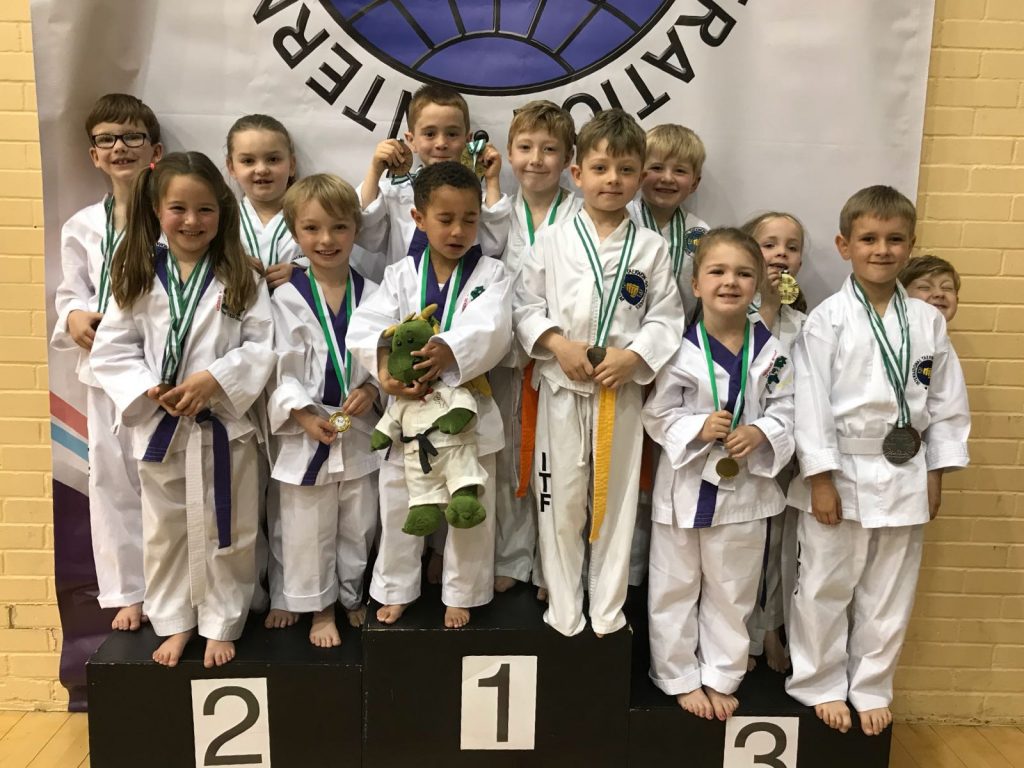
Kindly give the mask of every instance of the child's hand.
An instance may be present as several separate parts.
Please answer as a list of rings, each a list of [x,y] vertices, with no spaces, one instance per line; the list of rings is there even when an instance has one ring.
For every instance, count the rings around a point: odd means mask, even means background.
[[[385,364],[378,369],[378,380],[383,393],[397,397],[416,399],[422,398],[426,393],[429,387],[424,381],[416,381],[413,385],[409,386],[391,376]]]
[[[497,179],[499,177],[502,161],[501,155],[492,144],[487,144],[482,153],[480,159],[480,163],[484,170],[484,179],[487,180]]]
[[[153,400],[168,413],[172,415],[177,415],[174,409],[175,402],[165,402],[164,397],[173,389],[170,384],[163,383],[148,389],[145,394],[149,399]]]
[[[103,316],[102,313],[92,312],[81,310],[74,310],[67,317],[68,332],[77,345],[86,350],[91,350],[95,337],[95,330]]]
[[[455,362],[454,354],[451,349],[445,344],[431,340],[420,350],[412,352],[413,356],[422,358],[421,362],[414,365],[413,369],[417,371],[424,371],[419,378],[420,382],[428,383],[440,377],[442,372],[454,366]]]
[[[725,446],[732,458],[739,459],[747,456],[766,440],[765,434],[757,427],[753,425],[745,425],[735,428],[725,439]]]
[[[730,412],[723,410],[719,410],[709,415],[706,420],[698,436],[704,442],[711,443],[717,440],[724,440],[729,434],[731,428],[732,416]]]
[[[375,149],[371,162],[378,176],[386,170],[391,170],[396,176],[406,172],[411,168],[412,156],[411,150],[403,143],[396,139],[387,139],[380,142]]]
[[[547,341],[546,347],[555,355],[563,371],[571,381],[586,381],[592,377],[594,370],[587,357],[586,352],[588,345],[584,342],[571,341],[558,334],[553,334]]]
[[[342,406],[342,412],[352,417],[360,416],[368,411],[372,406],[377,396],[378,392],[377,388],[369,382],[352,391],[348,396]]]
[[[942,470],[932,470],[927,472],[927,488],[930,520],[934,520],[938,513],[941,505],[942,485]]]
[[[841,500],[832,480],[830,471],[810,477],[812,512],[817,521],[822,524],[831,526],[838,525],[842,520]]]
[[[636,352],[607,346],[604,360],[594,369],[593,378],[601,386],[611,389],[615,389],[631,381],[635,372],[644,361]]]
[[[160,402],[172,415],[194,417],[207,406],[208,402],[221,390],[220,385],[209,371],[199,371],[189,376],[174,388],[164,393],[160,398]]]
[[[295,265],[290,262],[285,262],[272,265],[266,268],[266,279],[269,289],[273,290],[281,285],[290,281]]]
[[[311,439],[328,446],[335,441],[338,431],[329,421],[318,414],[305,409],[291,409],[291,415]]]

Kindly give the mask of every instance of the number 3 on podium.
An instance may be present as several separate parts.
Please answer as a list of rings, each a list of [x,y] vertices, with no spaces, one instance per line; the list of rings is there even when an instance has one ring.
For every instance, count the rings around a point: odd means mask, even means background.
[[[462,679],[461,733],[460,746],[461,750],[534,750],[537,685],[537,656],[467,656],[463,658]]]
[[[799,717],[738,717],[734,716],[727,721],[726,730],[723,768],[797,768],[797,756]]]

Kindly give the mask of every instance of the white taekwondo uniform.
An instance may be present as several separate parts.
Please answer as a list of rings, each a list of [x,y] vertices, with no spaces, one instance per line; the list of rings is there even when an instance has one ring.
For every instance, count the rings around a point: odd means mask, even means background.
[[[591,545],[587,579],[593,630],[608,635],[626,625],[622,607],[626,595],[630,550],[636,512],[642,439],[640,420],[642,389],[678,348],[684,324],[681,301],[669,268],[667,243],[658,235],[636,227],[628,217],[602,241],[585,209],[574,217],[540,233],[533,248],[527,249],[516,288],[514,316],[518,340],[535,361],[534,384],[539,390],[537,433],[532,482],[537,503],[541,560],[550,598],[544,621],[566,636],[580,633],[587,624],[582,610],[585,543],[581,537],[587,523],[598,407],[597,386],[593,381],[570,381],[554,356],[537,343],[542,334],[554,329],[571,341],[595,342],[602,302],[581,233],[595,246],[605,293],[616,292],[606,345],[635,352],[643,360],[632,381],[617,389],[606,513],[597,540]],[[624,247],[634,237],[632,256],[620,288],[614,287]]]
[[[364,604],[364,575],[377,529],[378,513],[377,472],[381,457],[369,447],[376,416],[372,409],[350,420],[351,426],[328,446],[311,438],[293,417],[292,410],[312,409],[325,418],[340,410],[348,394],[370,381],[369,372],[352,358],[348,367],[344,342],[351,312],[378,287],[350,268],[346,295],[337,313],[325,306],[338,343],[341,365],[346,366],[347,392],[342,388],[330,358],[328,347],[317,313],[314,287],[305,271],[293,271],[290,282],[276,288],[272,297],[276,352],[278,356],[277,374],[269,394],[268,415],[278,448],[271,479],[279,486],[283,557],[282,603],[271,606],[297,612],[320,611],[339,599],[346,610],[355,610]]]
[[[253,275],[259,286],[254,303],[235,318],[223,306],[225,288],[211,267],[182,350],[176,378],[179,383],[196,372],[209,371],[222,389],[197,418],[172,417],[144,393],[159,384],[170,321],[165,250],[156,247],[157,275],[149,292],[137,299],[132,308],[120,309],[112,299],[98,333],[91,361],[95,374],[116,405],[120,424],[131,426],[141,482],[146,590],[144,609],[158,635],[166,636],[198,627],[199,634],[209,639],[233,640],[241,636],[256,580],[254,549],[257,525],[256,426],[250,410],[272,373],[275,361],[270,299],[263,281]]]
[[[841,501],[842,521],[834,527],[821,524],[808,512],[798,518],[799,560],[789,633],[793,675],[787,682],[788,693],[806,706],[847,698],[858,711],[888,706],[892,699],[892,680],[912,608],[922,550],[923,528],[929,517],[926,471],[965,467],[968,461],[969,407],[961,366],[947,336],[945,320],[935,308],[919,300],[905,298],[910,342],[906,399],[912,425],[925,441],[913,459],[895,466],[882,455],[882,441],[897,419],[898,409],[866,311],[857,298],[850,277],[841,289],[810,313],[794,350],[796,368],[796,444],[800,469],[805,478],[829,471]],[[881,319],[894,349],[899,350],[900,333],[895,295]],[[902,285],[894,289],[906,298]]]
[[[429,258],[410,256],[387,268],[379,291],[360,305],[352,317],[346,343],[354,356],[368,370],[377,372],[377,350],[392,343],[381,335],[386,328],[421,310],[424,304],[438,303],[437,318],[446,318],[455,300],[450,326],[433,337],[451,348],[456,365],[440,374],[443,383],[454,388],[490,371],[509,353],[511,337],[511,282],[502,263],[482,255],[475,246],[463,256],[463,276],[457,297],[449,296],[456,274],[442,287],[438,285]],[[444,566],[442,576],[442,600],[446,606],[470,608],[488,603],[493,596],[494,514],[494,456],[503,446],[502,417],[492,398],[477,396],[477,451],[488,479],[480,499],[487,513],[485,521],[470,529],[449,529],[444,548]],[[422,538],[401,531],[410,505],[404,470],[403,451],[392,447],[380,469],[381,540],[370,588],[371,597],[383,604],[408,604],[420,595]],[[426,272],[426,302],[420,302]]]
[[[98,604],[104,608],[117,608],[141,602],[145,594],[142,548],[142,516],[137,461],[132,455],[131,432],[127,427],[115,432],[116,411],[114,403],[101,387],[90,367],[90,351],[78,347],[68,331],[68,316],[75,311],[99,312],[101,281],[109,298],[109,279],[104,279],[104,259],[111,257],[119,234],[112,231],[113,198],[109,195],[102,201],[78,211],[64,224],[61,234],[62,280],[56,292],[57,319],[50,343],[57,350],[78,350],[78,378],[86,387],[89,458],[88,482],[91,538],[98,585]]]
[[[766,327],[759,322],[752,322],[747,379],[742,379],[743,354],[734,354],[713,337],[708,337],[721,408],[735,414],[742,386],[745,393],[739,425],[756,425],[768,439],[739,463],[740,472],[733,480],[720,479],[714,469],[718,459],[727,456],[720,444],[706,443],[699,436],[707,418],[716,408],[698,324],[691,325],[675,358],[661,371],[643,412],[644,428],[662,448],[655,479],[649,578],[649,603],[652,679],[661,690],[673,695],[690,692],[703,685],[727,694],[735,692],[745,674],[749,642],[745,624],[754,607],[764,554],[766,520],[784,507],[784,496],[773,478],[793,457],[793,369]]]

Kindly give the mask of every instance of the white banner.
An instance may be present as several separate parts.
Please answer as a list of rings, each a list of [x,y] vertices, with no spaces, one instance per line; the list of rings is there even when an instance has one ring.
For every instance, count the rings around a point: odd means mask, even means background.
[[[638,115],[644,128],[668,121],[689,125],[702,137],[709,151],[700,188],[686,205],[712,225],[737,224],[769,208],[795,213],[809,229],[810,245],[799,280],[813,303],[834,290],[845,270],[832,245],[840,206],[853,191],[868,184],[888,183],[915,198],[933,14],[933,0],[547,0],[132,0],[31,0],[43,163],[49,315],[59,272],[59,225],[78,209],[101,198],[106,183],[89,161],[82,121],[97,96],[114,91],[136,94],[156,110],[167,150],[200,150],[222,163],[227,129],[238,116],[256,111],[274,115],[287,126],[296,142],[300,173],[334,171],[356,185],[363,177],[375,143],[404,129],[403,100],[428,78],[445,82],[467,94],[474,129],[484,128],[503,151],[513,108],[540,96],[569,105],[579,126],[596,110],[615,104]],[[56,401],[81,412],[83,399],[70,356],[51,354],[51,385]],[[62,438],[55,442],[55,479],[81,488],[82,458]],[[501,181],[506,191],[515,183],[506,168]]]

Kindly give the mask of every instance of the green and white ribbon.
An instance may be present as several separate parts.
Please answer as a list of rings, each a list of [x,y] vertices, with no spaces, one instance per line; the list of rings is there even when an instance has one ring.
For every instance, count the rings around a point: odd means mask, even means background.
[[[114,207],[114,196],[108,196],[104,204],[105,210],[105,233],[101,243],[102,260],[99,286],[97,311],[102,314],[106,311],[111,294],[111,286],[110,277],[112,258],[115,251],[123,236],[123,232],[115,232],[113,211]]]
[[[167,287],[171,322],[165,347],[161,372],[161,383],[175,385],[185,341],[189,333],[209,270],[209,259],[207,253],[198,261],[183,286],[177,260],[168,247],[167,254]]]
[[[530,246],[534,245],[535,239],[535,230],[532,215],[529,206],[524,198],[523,202]],[[556,199],[551,207],[547,221],[547,226],[551,226],[554,222],[558,208],[563,199],[563,190],[560,188]]]
[[[751,324],[748,319],[745,326],[743,345],[741,351],[741,385],[733,410],[730,431],[735,430],[741,419],[745,403],[745,393],[747,388],[748,374],[753,359],[753,346],[751,342]],[[723,410],[719,397],[716,373],[708,336],[702,319],[698,324],[702,350],[705,356],[715,411]]]
[[[339,382],[342,402],[348,397],[352,370],[352,355],[347,349],[344,355],[344,366],[342,362],[341,346],[338,341],[333,324],[330,320],[327,302],[322,290],[316,280],[312,268],[307,273],[312,290],[316,312],[328,349],[329,357]],[[347,281],[345,306],[346,318],[350,322],[355,302],[353,282],[350,274]]]
[[[686,218],[681,208],[676,207],[669,223],[669,247],[674,276],[678,277],[682,269],[685,259],[685,248]],[[646,201],[641,201],[641,216],[644,227],[660,234],[660,230],[654,215]]]
[[[440,328],[440,333],[450,330],[461,287],[463,272],[463,261],[460,259],[449,281],[449,287],[444,312],[444,318]],[[430,259],[430,249],[428,244],[420,260],[420,277],[421,295],[420,307],[421,311],[428,305],[427,294]]]
[[[287,232],[287,226],[283,216],[281,218],[272,235],[269,254],[266,261],[263,260],[258,236],[244,201],[240,207],[242,228],[250,255],[254,256],[268,267],[277,264],[279,260],[280,242]]]
[[[629,220],[625,238],[619,258],[616,274],[610,291],[605,290],[602,267],[597,248],[587,230],[581,213],[574,218],[575,228],[588,258],[592,271],[600,303],[597,333],[594,345],[604,347],[612,322],[618,298],[622,288],[632,255],[635,242],[636,228],[633,222]]]
[[[894,300],[900,332],[900,349],[896,353],[886,332],[882,318],[868,299],[863,289],[851,274],[851,281],[855,295],[866,311],[872,331],[879,348],[885,373],[896,399],[898,411],[897,429],[910,425],[910,413],[906,398],[906,387],[909,376],[910,351],[909,328],[905,299],[898,286],[894,291]]]

